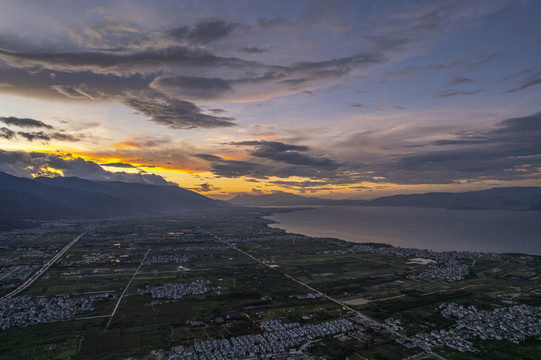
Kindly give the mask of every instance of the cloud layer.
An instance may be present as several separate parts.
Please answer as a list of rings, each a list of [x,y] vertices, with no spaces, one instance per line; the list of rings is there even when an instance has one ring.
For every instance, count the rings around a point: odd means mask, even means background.
[[[58,176],[59,172],[54,172],[51,170],[61,171],[64,176],[73,176],[85,179],[103,181],[115,181],[134,182],[158,185],[177,185],[166,181],[163,177],[153,174],[117,172],[110,172],[105,170],[97,163],[68,155],[60,155],[37,152],[8,151],[0,150],[0,170],[21,177],[50,176]]]
[[[266,186],[301,191],[363,190],[368,185],[446,184],[540,180],[539,96],[541,68],[534,60],[541,56],[538,3],[518,3],[506,0],[470,2],[450,0],[404,2],[291,2],[277,8],[264,2],[223,4],[213,1],[162,1],[155,5],[129,1],[109,1],[107,7],[77,3],[33,4],[33,11],[15,3],[0,18],[0,96],[4,105],[0,115],[1,169],[23,176],[50,175],[60,172],[67,176],[162,183],[166,180],[142,171],[162,171],[190,181],[188,187],[213,194],[231,180],[264,192]]]

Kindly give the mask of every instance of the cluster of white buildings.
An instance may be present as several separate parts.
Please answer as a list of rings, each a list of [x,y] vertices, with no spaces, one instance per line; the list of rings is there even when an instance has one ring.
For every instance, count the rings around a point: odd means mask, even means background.
[[[457,324],[450,329],[434,330],[430,333],[420,333],[410,338],[415,345],[425,349],[430,349],[444,345],[462,351],[477,351],[469,340],[476,338],[484,340],[505,340],[517,343],[531,336],[541,341],[541,307],[535,307],[527,305],[521,305],[499,308],[489,311],[485,310],[479,311],[473,306],[465,307],[455,303],[440,305],[442,316],[447,317],[458,317]]]
[[[259,237],[249,237],[243,238],[244,237],[229,238],[224,239],[229,243],[255,242],[278,241],[290,241],[302,239],[307,239],[307,236],[294,234],[279,233],[275,235],[267,235]]]
[[[212,287],[209,280],[197,280],[193,282],[185,284],[166,284],[154,287],[147,285],[143,288],[138,288],[137,293],[141,295],[151,294],[152,298],[157,299],[163,299],[178,300],[188,295],[205,294],[203,293],[213,292],[218,295],[221,295],[220,287]]]
[[[163,251],[177,252],[196,251],[223,251],[232,249],[228,246],[222,245],[201,245],[199,246],[193,245],[189,246],[175,247],[164,247],[160,249]]]
[[[408,278],[414,279],[429,280],[445,280],[449,282],[458,281],[464,280],[464,279],[470,272],[470,266],[463,264],[459,262],[455,259],[451,259],[446,261],[431,265],[424,271],[417,275],[408,275]]]
[[[187,255],[157,255],[145,260],[142,264],[143,265],[163,264],[168,263],[184,263],[190,260],[191,257]]]
[[[395,331],[399,331],[403,330],[403,328],[402,323],[400,319],[396,319],[391,317],[392,318],[387,318],[385,321],[385,323],[389,326]]]
[[[365,244],[358,244],[360,245],[355,245],[344,250],[326,251],[329,253],[387,253],[403,257],[409,257],[424,258],[439,261],[447,261],[455,259],[467,259],[471,260],[476,259],[481,259],[494,260],[501,259],[505,256],[495,253],[459,251],[452,251],[438,252],[427,249],[406,248],[390,246],[377,246]]]
[[[297,323],[284,324],[279,320],[271,320],[260,324],[265,332],[261,334],[238,336],[227,339],[217,339],[194,343],[194,345],[186,348],[178,347],[172,349],[169,356],[169,360],[208,360],[269,359],[279,355],[294,353],[302,354],[302,350],[296,351],[302,345],[313,340],[357,330],[356,326],[348,320],[340,319],[317,324],[301,325]]]
[[[4,281],[15,280],[23,280],[30,276],[34,271],[43,265],[35,265],[23,264],[21,265],[16,265],[0,266],[0,280]]]
[[[60,321],[70,319],[75,315],[85,311],[92,311],[92,297],[88,297],[70,298],[69,296],[61,297],[54,297],[49,299],[43,298],[39,298],[33,299],[28,296],[18,296],[0,302],[0,330],[6,330],[12,327],[24,327],[30,325],[39,323]]]

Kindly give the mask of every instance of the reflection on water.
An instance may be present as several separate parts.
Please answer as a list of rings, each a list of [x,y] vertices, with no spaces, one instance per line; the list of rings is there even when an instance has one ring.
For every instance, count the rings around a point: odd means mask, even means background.
[[[290,232],[322,237],[333,237],[354,242],[369,242],[386,243],[396,246],[415,248],[425,248],[438,251],[455,250],[502,252],[520,252],[532,254],[541,254],[541,212],[511,211],[496,211],[452,210],[428,208],[382,207],[348,206],[331,206],[274,214],[268,218],[279,222],[270,226],[282,228]]]

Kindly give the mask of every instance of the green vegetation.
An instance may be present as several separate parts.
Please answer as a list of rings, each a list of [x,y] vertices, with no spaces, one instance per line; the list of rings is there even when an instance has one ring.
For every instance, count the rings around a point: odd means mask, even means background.
[[[39,232],[33,229],[3,238],[3,275],[26,264],[41,265],[87,227],[100,225],[85,236],[22,295],[35,297],[103,295],[92,303],[94,311],[76,315],[72,320],[11,328],[0,332],[0,359],[120,359],[128,357],[142,358],[155,349],[168,349],[177,345],[189,345],[196,341],[259,333],[261,322],[274,319],[309,324],[350,316],[339,305],[283,275],[287,274],[323,293],[341,300],[379,321],[392,317],[402,321],[406,335],[451,327],[456,321],[442,317],[437,309],[441,303],[454,302],[487,310],[506,305],[502,301],[512,301],[534,305],[541,305],[541,261],[540,257],[515,255],[502,259],[477,260],[470,274],[463,281],[420,280],[415,277],[430,266],[408,262],[408,258],[386,253],[363,253],[347,252],[353,245],[336,239],[292,238],[267,227],[262,212],[253,210],[249,213],[182,215],[157,218],[126,219],[97,224],[62,224]],[[396,342],[392,336],[363,327],[359,333],[319,340],[311,345],[308,353],[320,359],[399,359],[420,352],[420,348],[408,349]],[[519,345],[506,342],[480,341],[475,343],[478,353],[460,353],[446,347],[437,350],[448,359],[488,358],[495,359],[530,358],[541,351],[539,340],[530,339]],[[187,284],[198,280],[207,281],[220,292],[188,295],[179,300],[158,299],[136,293],[138,289],[166,284]],[[157,259],[155,263],[142,265],[122,299],[107,331],[106,326],[117,302],[149,248],[147,259]],[[24,279],[6,276],[0,280],[0,294],[5,294]],[[240,249],[273,267],[268,267],[230,247],[220,239],[229,239]],[[171,255],[186,256],[177,263],[158,259]]]

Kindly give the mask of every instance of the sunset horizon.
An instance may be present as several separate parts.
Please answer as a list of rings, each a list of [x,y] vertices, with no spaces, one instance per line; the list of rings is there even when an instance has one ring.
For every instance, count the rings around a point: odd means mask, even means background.
[[[0,6],[0,170],[19,177],[73,176],[92,180],[174,184],[216,199],[228,199],[240,194],[265,194],[280,192],[333,199],[369,199],[386,195],[442,191],[459,192],[500,187],[541,185],[541,108],[539,104],[541,73],[538,60],[541,56],[539,3],[510,1],[464,2],[289,2],[277,3],[233,1],[222,7],[218,3],[164,2],[155,7],[143,2],[31,2],[5,1]]]
[[[509,359],[540,360],[541,332],[541,0],[48,0],[0,0],[0,360],[318,360]]]

